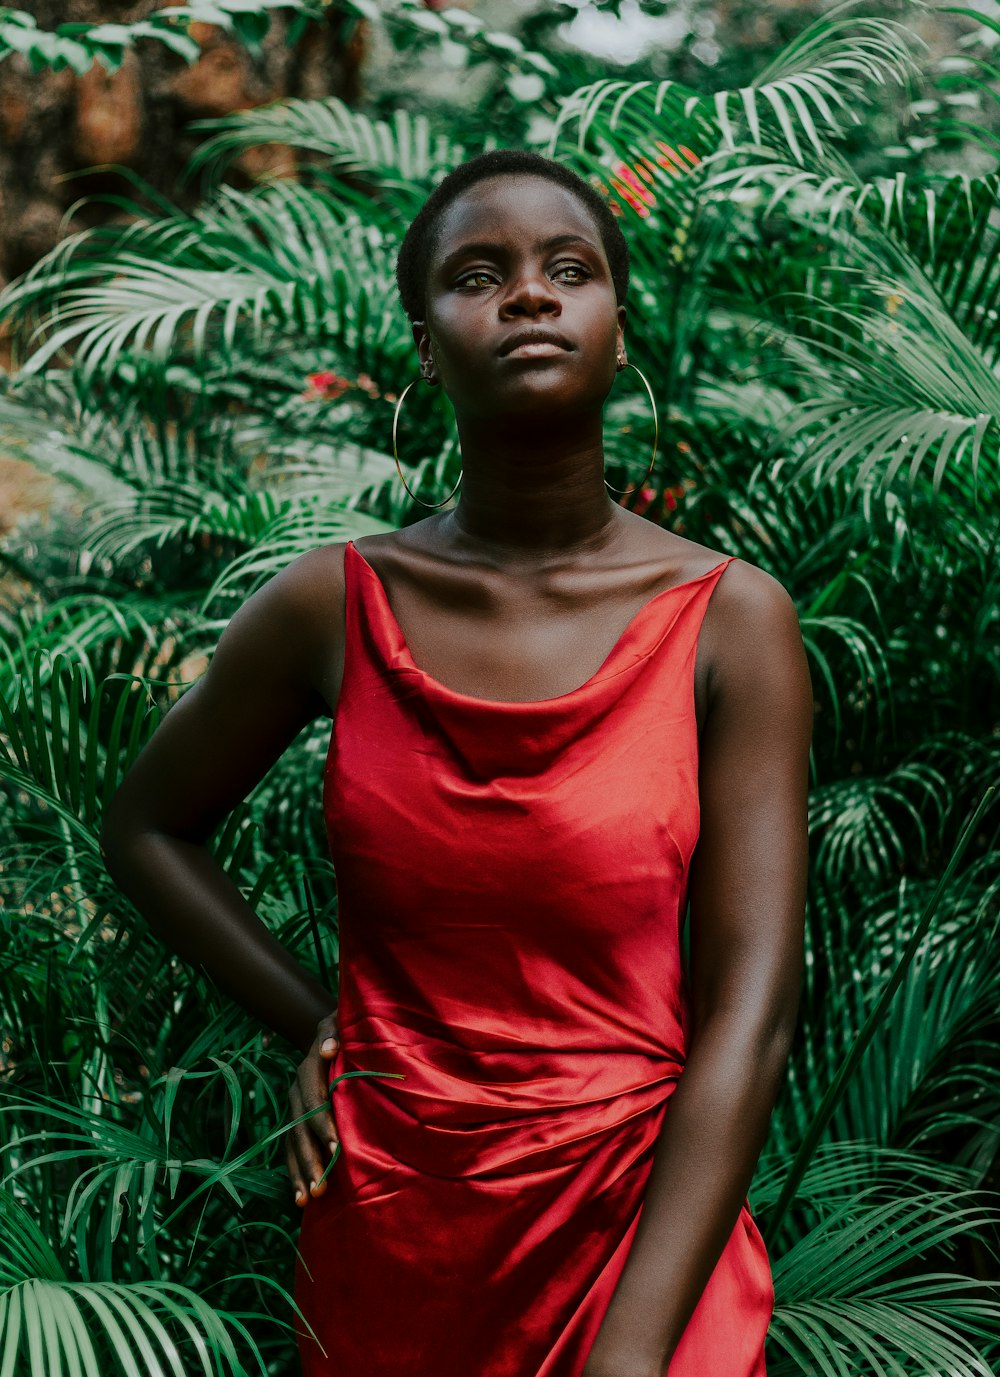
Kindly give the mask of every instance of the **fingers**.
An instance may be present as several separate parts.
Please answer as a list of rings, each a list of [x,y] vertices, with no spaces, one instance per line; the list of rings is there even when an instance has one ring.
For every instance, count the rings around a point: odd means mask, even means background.
[[[325,1178],[339,1150],[339,1140],[329,1092],[329,1061],[339,1050],[339,1033],[335,1011],[318,1022],[316,1037],[309,1051],[300,1064],[289,1094],[291,1118],[298,1118],[310,1108],[316,1111],[306,1119],[290,1128],[285,1136],[286,1159],[297,1205],[302,1209],[311,1197],[320,1195],[326,1191]]]
[[[316,1041],[321,1055],[330,1058],[335,1056],[339,1047],[339,1030],[336,1011],[322,1018],[317,1025]]]
[[[299,1066],[297,1080],[303,1106],[322,1105],[322,1109],[301,1126],[319,1148],[321,1160],[326,1153],[336,1154],[339,1138],[337,1132],[329,1086],[329,1063],[310,1054]]]
[[[294,1129],[286,1132],[285,1143],[286,1164],[293,1190],[296,1205],[303,1209],[309,1198],[309,1192],[304,1174],[301,1168],[294,1138]]]
[[[314,1042],[299,1066],[289,1094],[291,1117],[296,1120],[310,1108],[317,1110],[311,1116],[288,1130],[285,1139],[286,1161],[297,1205],[302,1209],[310,1199],[326,1191],[325,1177],[339,1151],[339,1141],[329,1093],[329,1061],[336,1057],[340,1044],[337,1011],[333,1011],[318,1022]]]
[[[324,1106],[321,1111],[288,1129],[285,1136],[286,1162],[297,1206],[303,1208],[311,1197],[315,1198],[326,1191],[325,1175],[337,1155],[338,1141],[332,1113],[321,1089],[318,1103]],[[305,1096],[298,1078],[293,1083],[289,1093],[289,1105],[292,1119],[296,1119],[317,1103],[315,1096]],[[313,1133],[311,1126],[318,1121],[324,1122],[320,1133]]]

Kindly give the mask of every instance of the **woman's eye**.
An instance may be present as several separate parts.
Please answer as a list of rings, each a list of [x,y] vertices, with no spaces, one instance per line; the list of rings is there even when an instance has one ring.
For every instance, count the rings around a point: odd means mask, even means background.
[[[494,274],[489,270],[471,270],[460,277],[455,284],[459,287],[471,286],[475,287],[488,286],[494,282]],[[568,263],[557,266],[554,270],[555,275],[571,274],[569,280],[575,282],[588,280],[592,274],[582,265],[575,263]]]

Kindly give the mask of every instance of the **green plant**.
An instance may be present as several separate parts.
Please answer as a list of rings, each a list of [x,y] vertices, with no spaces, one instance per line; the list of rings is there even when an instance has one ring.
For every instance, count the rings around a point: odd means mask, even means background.
[[[650,519],[768,569],[797,603],[816,688],[807,945],[800,1030],[752,1195],[774,1263],[777,1303],[768,1367],[776,1376],[989,1373],[999,1357],[997,1279],[1000,1036],[997,1029],[998,815],[987,794],[998,778],[999,579],[996,171],[972,177],[948,160],[960,133],[941,122],[943,80],[903,23],[842,8],[823,18],[739,92],[700,92],[671,83],[593,80],[558,97],[561,66],[489,37],[477,21],[400,6],[388,22],[532,68],[556,116],[544,147],[602,183],[624,217],[633,255],[629,352],[652,380],[665,430],[659,468],[639,501]],[[11,1351],[49,1373],[57,1333],[76,1345],[82,1371],[171,1372],[167,1333],[190,1345],[183,1371],[291,1371],[288,1287],[294,1222],[275,1151],[292,1057],[151,937],[104,873],[96,841],[103,805],[161,713],[198,674],[228,616],[252,590],[302,550],[414,518],[388,454],[393,403],[415,372],[409,331],[391,291],[393,255],[408,218],[440,172],[491,142],[487,115],[375,117],[330,100],[272,106],[202,124],[209,136],[192,165],[207,193],[191,216],[163,203],[128,226],[73,235],[0,295],[22,362],[0,395],[3,444],[75,486],[80,496],[43,540],[28,526],[6,541],[0,637],[0,817],[4,872],[0,1227],[15,1259],[0,1275],[0,1328]],[[211,843],[278,938],[333,986],[337,953],[335,889],[316,800],[329,724],[307,729]],[[936,93],[925,127],[932,154],[897,178],[863,174],[850,134],[921,82]],[[425,498],[447,492],[459,462],[449,417],[417,402],[410,446]],[[230,156],[263,140],[309,149],[298,180],[237,191],[220,182]],[[645,415],[637,395],[614,400],[607,413],[609,480],[624,487],[645,455]],[[982,90],[984,68],[965,67],[966,89]]]

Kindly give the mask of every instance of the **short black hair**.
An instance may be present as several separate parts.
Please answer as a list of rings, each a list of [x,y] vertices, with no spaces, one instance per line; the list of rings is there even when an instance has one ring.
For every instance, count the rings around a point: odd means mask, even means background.
[[[540,176],[568,189],[581,200],[595,220],[608,261],[618,304],[624,301],[629,283],[629,248],[615,216],[600,193],[584,179],[567,167],[533,151],[522,149],[496,149],[479,155],[457,166],[434,188],[408,228],[400,246],[396,266],[396,281],[403,309],[411,321],[424,319],[427,266],[444,210],[465,190],[476,183],[496,176],[516,174]]]

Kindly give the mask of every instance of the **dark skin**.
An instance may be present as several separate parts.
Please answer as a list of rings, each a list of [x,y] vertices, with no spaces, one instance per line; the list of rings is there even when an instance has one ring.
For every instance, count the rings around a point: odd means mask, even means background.
[[[445,212],[428,267],[425,319],[412,325],[422,371],[454,404],[465,474],[457,507],[398,531],[357,542],[379,576],[416,662],[432,677],[464,694],[503,702],[551,698],[580,686],[598,669],[635,613],[657,592],[708,571],[725,557],[628,513],[609,498],[603,479],[602,407],[624,355],[625,307],[617,305],[604,248],[589,211],[570,191],[537,176],[493,177],[466,190]],[[798,1007],[807,862],[806,797],[813,696],[794,605],[780,583],[738,559],[723,572],[707,607],[695,664],[701,830],[690,873],[692,1034],[685,1068],[666,1113],[630,1255],[585,1366],[583,1377],[661,1377],[740,1213],[785,1070]],[[109,810],[102,839],[110,871],[165,941],[304,1055],[289,1095],[292,1114],[326,1108],[287,1135],[288,1170],[300,1206],[317,1193],[337,1132],[325,1085],[337,1038],[334,999],[269,933],[204,848],[211,830],[247,794],[308,722],[334,713],[343,669],[344,547],[333,544],[298,559],[246,602],[225,631],[208,671],[170,712],[124,781]],[[503,354],[516,331],[557,330],[566,344]]]

